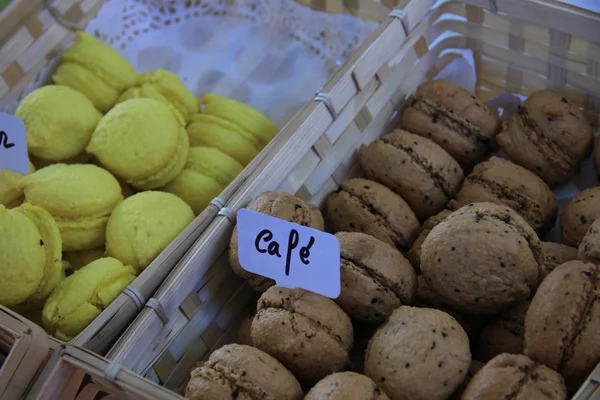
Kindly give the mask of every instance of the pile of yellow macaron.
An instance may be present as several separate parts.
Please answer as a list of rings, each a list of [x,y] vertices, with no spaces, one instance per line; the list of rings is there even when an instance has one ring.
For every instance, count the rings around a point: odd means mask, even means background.
[[[39,323],[51,334],[62,340],[71,340],[110,304],[156,257],[242,170],[277,133],[277,129],[267,117],[249,106],[222,96],[207,94],[198,100],[174,73],[161,69],[140,74],[119,52],[84,32],[77,32],[75,43],[62,55],[62,62],[53,76],[53,84],[39,88],[25,96],[15,113],[25,124],[31,172],[25,176],[6,170],[0,170],[0,287],[0,305],[9,307]]]

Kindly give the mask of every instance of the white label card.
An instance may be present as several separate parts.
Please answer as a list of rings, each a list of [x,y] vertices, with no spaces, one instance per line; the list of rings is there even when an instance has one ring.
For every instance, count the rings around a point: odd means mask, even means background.
[[[0,170],[7,169],[24,175],[29,172],[29,162],[27,150],[25,126],[22,120],[15,116],[0,112]]]
[[[311,228],[246,209],[240,209],[237,214],[238,244],[239,261],[243,269],[249,272],[273,279],[279,286],[287,288],[300,288],[332,298],[337,298],[340,294],[341,289],[340,274],[340,245],[338,240],[334,235]]]

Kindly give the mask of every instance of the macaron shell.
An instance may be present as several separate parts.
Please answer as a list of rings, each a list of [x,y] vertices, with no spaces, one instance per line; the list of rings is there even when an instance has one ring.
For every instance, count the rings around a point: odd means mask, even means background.
[[[409,248],[416,237],[419,227],[419,223],[414,213],[407,203],[398,195],[386,187],[376,182],[357,178],[343,182],[339,189],[328,197],[326,203],[327,216],[334,232],[344,231],[349,232],[361,232],[372,236],[402,251]]]
[[[544,256],[544,268],[541,279],[542,280],[553,270],[558,266],[566,262],[578,259],[578,250],[577,248],[554,242],[542,242],[542,249]]]
[[[332,374],[324,378],[313,387],[303,400],[319,400],[323,399],[340,400],[362,400],[366,399],[373,400],[389,400],[389,397],[369,377],[353,372],[342,372]]]
[[[433,227],[437,225],[441,222],[452,213],[450,210],[442,210],[441,212],[429,218],[425,221],[421,227],[418,235],[407,254],[407,258],[415,269],[416,272],[420,274],[421,251],[422,245],[425,239]]]
[[[192,115],[198,111],[199,105],[195,96],[183,83],[178,76],[170,71],[159,68],[152,72],[146,72],[139,75],[136,81],[136,86],[141,87],[143,96],[148,89],[149,90],[163,97],[164,99],[177,108],[186,121],[189,121]]]
[[[93,104],[81,93],[67,86],[53,85],[47,85],[35,90],[24,97],[15,112],[15,116],[21,119],[24,123],[26,131],[26,138],[29,153],[41,159],[55,161],[61,161],[74,157],[83,151],[88,143],[92,134],[102,115],[95,109]]]
[[[581,260],[596,263],[600,263],[600,220],[596,220],[590,227],[587,232],[578,248],[577,257],[573,257]]]
[[[478,341],[479,345],[477,350],[476,359],[484,361],[488,361],[498,355],[503,353],[514,354],[521,354],[523,350],[524,326],[525,316],[530,305],[530,301],[525,301],[502,313],[486,324],[481,333]]]
[[[587,231],[594,221],[600,217],[600,202],[596,201],[600,198],[600,187],[594,187],[582,191],[570,199],[565,209],[560,218],[561,236],[563,243],[570,246],[578,247],[585,235]]]
[[[17,183],[23,176],[22,174],[6,169],[2,169],[0,172],[0,204],[1,204],[8,208],[12,208],[21,204],[23,200],[23,193],[17,189]],[[35,167],[30,160],[29,164],[30,166],[29,173],[35,172]]]
[[[189,225],[195,217],[191,208],[182,200],[173,194],[153,191],[139,193],[125,200],[117,206],[109,218],[106,233],[106,254],[119,260],[125,264],[133,266],[137,271],[141,271]]]

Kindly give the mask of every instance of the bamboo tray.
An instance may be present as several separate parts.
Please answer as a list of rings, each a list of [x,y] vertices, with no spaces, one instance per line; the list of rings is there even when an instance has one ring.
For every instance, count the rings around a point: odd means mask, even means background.
[[[246,284],[232,273],[227,261],[227,248],[234,225],[236,212],[263,190],[287,191],[318,205],[346,179],[361,175],[356,149],[390,131],[399,122],[399,112],[407,98],[421,82],[431,78],[458,56],[456,50],[473,50],[477,76],[476,92],[484,101],[506,91],[527,95],[536,90],[550,87],[562,92],[584,109],[586,116],[597,129],[600,122],[600,15],[551,0],[447,0],[439,2],[432,0],[390,0],[382,3],[398,7],[363,44],[325,86],[312,102],[308,103],[279,134],[287,139],[274,144],[278,148],[257,167],[203,234],[198,243],[186,256],[152,298],[154,307],[143,311],[106,356],[114,362],[129,368],[150,380],[180,393],[190,371],[198,360],[206,359],[212,350],[235,338],[236,329],[257,298]],[[597,378],[591,377],[587,384],[598,386]]]
[[[48,357],[51,347],[55,346],[55,342],[51,342],[43,330],[23,317],[5,308],[0,306],[0,399],[17,399],[24,395]]]
[[[83,28],[96,14],[105,0],[13,0],[0,12],[0,111],[12,112],[24,95],[48,82],[52,73],[60,61],[58,56],[73,42],[75,30]],[[278,148],[271,146],[260,153],[245,169],[232,184],[201,213],[137,278],[110,306],[70,343],[87,348],[99,354],[104,354],[133,319],[145,306],[148,300],[178,262],[213,220],[234,192],[245,183],[252,171],[266,158],[274,157],[273,149]],[[365,18],[376,19],[381,17],[385,8],[376,2],[366,1],[354,8],[348,8],[339,0],[320,1],[316,0],[297,0],[307,6],[329,12],[352,12]],[[281,143],[280,139],[275,139],[275,143]]]

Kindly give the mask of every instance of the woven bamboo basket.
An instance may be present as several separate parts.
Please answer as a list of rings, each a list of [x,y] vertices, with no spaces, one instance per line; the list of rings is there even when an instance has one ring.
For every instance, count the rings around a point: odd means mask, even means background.
[[[255,304],[256,295],[244,282],[232,273],[227,261],[227,250],[237,211],[259,193],[266,190],[285,191],[318,205],[345,180],[361,175],[356,149],[363,143],[369,143],[398,125],[400,111],[407,98],[422,81],[435,77],[440,70],[458,57],[457,50],[473,50],[477,77],[476,92],[484,101],[507,91],[527,95],[538,89],[553,88],[563,93],[584,109],[586,116],[596,128],[600,124],[600,15],[552,0],[402,0],[384,2],[389,6],[398,6],[324,87],[279,134],[283,140],[273,145],[279,147],[266,158],[234,195],[150,301],[154,306],[143,311],[107,355],[114,363],[130,369],[150,380],[180,393],[192,368],[222,344],[234,341],[238,327]],[[584,388],[597,387],[597,378],[591,377]],[[592,398],[584,392],[575,398]]]
[[[73,42],[75,30],[82,29],[95,16],[105,0],[13,0],[0,12],[0,111],[12,112],[24,95],[50,81],[50,77],[59,63],[59,55]],[[276,150],[282,146],[284,137],[278,137],[248,165],[235,181],[198,216],[137,278],[111,305],[70,343],[81,346],[103,355],[139,312],[178,262],[200,236],[235,191],[245,183],[251,172],[260,165],[263,159],[274,157]],[[343,13],[352,13],[371,20],[383,19],[385,8],[378,3],[368,0],[347,6],[340,0],[321,1],[317,0],[297,0],[303,4],[326,12]]]
[[[15,313],[3,307],[0,307],[0,399],[17,399],[23,396],[48,358],[51,348],[56,347],[56,342],[49,339],[41,328]]]

